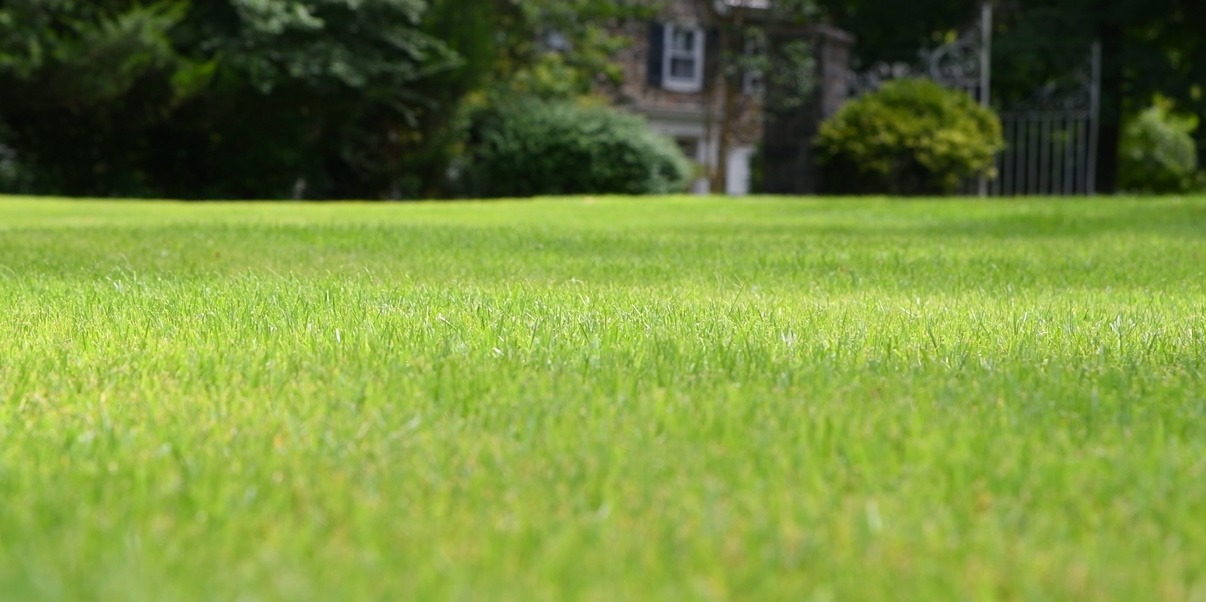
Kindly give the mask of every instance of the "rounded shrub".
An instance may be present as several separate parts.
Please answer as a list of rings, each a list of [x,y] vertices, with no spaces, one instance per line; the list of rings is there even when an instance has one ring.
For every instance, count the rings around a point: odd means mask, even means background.
[[[991,111],[980,106],[965,92],[946,89],[926,79],[903,79],[888,83],[878,90],[847,103],[821,126],[815,145],[826,192],[841,194],[886,193],[900,195],[942,194],[953,193],[962,179],[981,174],[992,175],[994,155],[1004,148],[1000,122]]]
[[[564,102],[520,100],[508,102],[484,112],[478,119],[470,149],[465,177],[468,193],[485,197],[520,197],[569,194],[658,194],[685,191],[692,172],[691,164],[672,141],[652,132],[643,119],[602,107],[590,107]]]
[[[1170,103],[1160,101],[1131,119],[1124,128],[1120,143],[1119,186],[1129,192],[1156,193],[1176,193],[1187,192],[1198,185],[1198,159],[1192,134],[1198,124],[1195,116],[1180,116],[1172,113]]]

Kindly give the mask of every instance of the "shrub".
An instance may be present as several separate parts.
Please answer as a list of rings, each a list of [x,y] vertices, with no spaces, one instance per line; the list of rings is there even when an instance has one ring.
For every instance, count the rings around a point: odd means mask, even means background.
[[[825,191],[833,193],[885,193],[907,195],[952,193],[962,179],[979,174],[992,175],[994,155],[1004,148],[1000,123],[992,112],[978,105],[965,93],[943,88],[929,80],[905,79],[888,83],[879,90],[849,102],[821,126],[816,143],[818,161],[823,167]]]
[[[522,100],[509,102],[484,112],[477,120],[470,148],[465,178],[469,194],[487,197],[518,197],[566,194],[652,194],[678,192],[687,189],[692,166],[673,142],[652,132],[641,118],[600,107],[587,107],[564,102]]]
[[[1183,116],[1174,114],[1168,101],[1157,99],[1156,103],[1133,118],[1124,128],[1120,144],[1119,184],[1122,189],[1131,192],[1156,193],[1176,193],[1187,192],[1199,185],[1198,163],[1195,145],[1192,135],[1198,124],[1196,116]]]

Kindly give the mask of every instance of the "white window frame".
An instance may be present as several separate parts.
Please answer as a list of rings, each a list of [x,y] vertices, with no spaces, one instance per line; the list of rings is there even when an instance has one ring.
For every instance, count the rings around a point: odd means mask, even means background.
[[[703,81],[706,38],[703,28],[695,25],[686,25],[667,23],[664,30],[664,52],[662,70],[662,80],[664,88],[671,91],[687,93],[697,93],[703,91]],[[693,34],[694,42],[693,48],[687,52],[674,48],[674,34],[680,31],[688,31]],[[674,77],[671,67],[674,60],[689,60],[694,62],[691,77]]]

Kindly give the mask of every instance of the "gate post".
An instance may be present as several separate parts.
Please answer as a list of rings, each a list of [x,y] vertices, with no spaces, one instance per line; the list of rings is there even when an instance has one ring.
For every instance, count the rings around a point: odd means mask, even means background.
[[[981,5],[981,36],[982,40],[980,52],[980,70],[979,99],[981,106],[987,109],[991,109],[991,66],[993,15],[993,9],[991,3],[986,0]],[[985,175],[979,175],[978,180],[978,197],[988,197],[988,179]]]

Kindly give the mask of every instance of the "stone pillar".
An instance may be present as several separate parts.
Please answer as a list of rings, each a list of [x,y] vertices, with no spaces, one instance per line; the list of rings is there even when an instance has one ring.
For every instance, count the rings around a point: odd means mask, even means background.
[[[774,194],[816,194],[821,188],[820,174],[814,160],[813,143],[821,122],[838,110],[848,97],[848,77],[852,50],[855,39],[851,34],[828,25],[817,25],[791,32],[779,32],[779,40],[806,38],[812,40],[818,73],[815,91],[812,100],[791,111],[776,111],[771,106],[764,111],[765,121],[762,158],[763,192]]]

